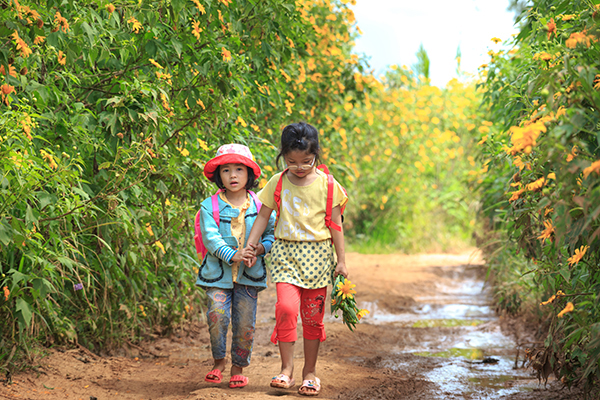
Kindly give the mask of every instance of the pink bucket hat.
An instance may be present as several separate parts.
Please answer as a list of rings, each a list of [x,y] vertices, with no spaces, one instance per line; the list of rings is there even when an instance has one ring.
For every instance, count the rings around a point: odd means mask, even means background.
[[[247,146],[239,144],[228,144],[222,146],[218,149],[215,157],[207,162],[204,168],[204,174],[209,180],[214,182],[214,174],[218,167],[218,166],[230,163],[237,163],[242,164],[252,169],[256,178],[258,178],[261,174],[261,170],[258,164],[253,160],[253,156],[250,150]]]

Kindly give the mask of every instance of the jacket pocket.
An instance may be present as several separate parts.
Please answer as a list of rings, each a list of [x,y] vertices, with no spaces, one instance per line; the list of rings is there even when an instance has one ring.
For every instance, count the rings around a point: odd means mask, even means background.
[[[221,260],[216,257],[212,256],[211,254],[207,254],[198,272],[198,277],[199,281],[206,283],[212,283],[220,281],[224,277],[225,263]]]
[[[255,265],[251,268],[249,268],[244,265],[244,269],[243,276],[253,282],[261,282],[266,281],[267,272],[263,258],[259,257]]]

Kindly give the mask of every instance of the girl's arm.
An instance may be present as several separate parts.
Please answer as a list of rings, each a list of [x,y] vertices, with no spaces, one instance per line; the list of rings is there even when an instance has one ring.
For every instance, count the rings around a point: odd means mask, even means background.
[[[341,206],[337,206],[332,209],[332,216],[331,214],[332,221],[342,228],[340,232],[334,229],[330,230],[337,257],[337,265],[334,272],[334,277],[341,275],[347,279],[348,277],[348,273],[345,260],[345,247],[343,230],[341,212]]]
[[[268,207],[263,204],[259,213],[257,217],[254,222],[253,226],[250,233],[248,237],[246,248],[244,250],[244,254],[251,249],[252,253],[255,254],[255,249],[260,239],[268,224],[273,209]],[[248,267],[253,266],[255,261],[256,261],[255,257],[244,256],[244,261]]]

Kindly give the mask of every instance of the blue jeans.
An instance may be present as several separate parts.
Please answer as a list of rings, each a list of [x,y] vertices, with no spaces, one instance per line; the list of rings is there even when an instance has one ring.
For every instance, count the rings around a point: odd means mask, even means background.
[[[250,364],[255,328],[257,306],[258,288],[234,283],[234,289],[206,288],[206,293],[208,297],[208,306],[207,315],[213,358],[219,360],[225,358],[226,352],[227,333],[230,321],[232,326],[232,335],[231,356],[233,365],[242,368],[246,367]]]

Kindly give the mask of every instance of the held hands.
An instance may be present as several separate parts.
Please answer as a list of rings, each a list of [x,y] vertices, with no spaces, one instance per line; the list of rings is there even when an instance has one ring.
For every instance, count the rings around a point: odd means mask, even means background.
[[[264,247],[262,244],[258,244],[248,243],[247,247],[242,250],[242,257],[245,264],[250,268],[256,263],[257,259],[257,255],[264,253]]]

